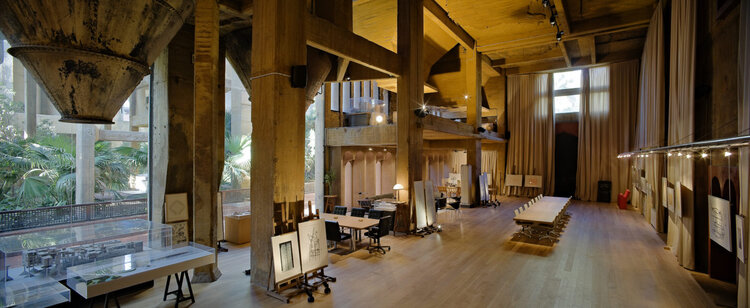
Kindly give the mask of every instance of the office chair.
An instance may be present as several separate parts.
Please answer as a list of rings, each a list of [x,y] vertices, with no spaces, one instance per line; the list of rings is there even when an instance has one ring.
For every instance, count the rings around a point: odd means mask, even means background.
[[[351,213],[350,215],[353,217],[364,217],[366,212],[367,211],[363,208],[352,208]]]
[[[337,221],[333,221],[325,220],[326,230],[326,240],[334,242],[334,248],[337,248],[337,243],[341,241],[348,240],[346,239],[352,240],[350,234],[341,233],[339,224]]]
[[[384,236],[388,235],[388,226],[391,224],[392,218],[391,216],[387,216],[379,219],[378,230],[372,230],[365,233],[365,234],[369,239],[368,246],[367,250],[371,253],[374,251],[379,251],[385,254],[386,250],[390,251],[390,246],[382,246],[380,240]]]
[[[383,211],[379,210],[370,210],[368,216],[368,218],[373,219],[379,219],[382,217],[383,213]]]
[[[333,212],[334,215],[346,215],[347,211],[347,207],[345,206],[335,206]]]

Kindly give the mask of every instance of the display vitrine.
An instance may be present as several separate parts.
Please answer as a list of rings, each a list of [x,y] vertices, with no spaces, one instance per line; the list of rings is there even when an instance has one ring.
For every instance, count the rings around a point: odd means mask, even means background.
[[[67,272],[68,268],[120,257],[130,256],[145,252],[169,251],[172,247],[172,230],[171,226],[138,219],[123,220],[97,223],[79,226],[55,228],[34,232],[0,237],[0,302],[5,306],[18,306],[27,305],[31,302],[44,301],[47,296],[54,303],[53,297],[67,302],[69,296],[69,290],[57,282],[68,278]],[[44,306],[39,303],[32,306]]]

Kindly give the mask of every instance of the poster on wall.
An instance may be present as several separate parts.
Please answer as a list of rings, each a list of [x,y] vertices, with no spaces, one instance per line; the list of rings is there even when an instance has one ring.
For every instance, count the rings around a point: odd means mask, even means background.
[[[731,210],[729,201],[724,199],[712,196],[708,196],[709,214],[709,223],[710,239],[729,251],[732,252],[732,235],[730,210]]]
[[[662,195],[666,195],[666,199],[667,207],[671,213],[675,211],[675,188],[669,187],[667,187],[666,192],[667,193]]]
[[[302,272],[306,273],[324,267],[328,265],[328,255],[325,225],[324,219],[316,219],[305,222],[298,223],[299,240],[301,265]]]
[[[675,195],[674,202],[675,206],[674,211],[676,216],[678,217],[682,217],[682,206],[683,188],[681,184],[682,183],[678,181],[675,185]]]
[[[661,203],[663,207],[668,208],[668,203],[667,199],[668,199],[667,193],[668,185],[668,181],[666,177],[662,177],[662,199]]]
[[[461,176],[460,173],[449,173],[449,176],[447,180],[447,183],[452,186],[458,186],[460,183]]]
[[[300,275],[302,274],[299,257],[299,247],[297,235],[296,231],[272,237],[272,253],[273,257],[275,282],[278,283]]]
[[[741,262],[745,263],[746,259],[744,244],[744,237],[745,239],[744,230],[744,217],[740,215],[735,215],[736,221],[736,237],[737,257]]]

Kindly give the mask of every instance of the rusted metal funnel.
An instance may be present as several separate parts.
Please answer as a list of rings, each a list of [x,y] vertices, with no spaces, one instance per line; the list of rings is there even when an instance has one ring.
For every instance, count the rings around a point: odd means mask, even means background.
[[[0,0],[0,28],[12,46],[8,52],[19,59],[45,90],[62,116],[60,121],[67,122],[97,124],[110,124],[126,99],[144,77],[149,74],[149,67],[173,37],[193,10],[195,0],[66,0]]]

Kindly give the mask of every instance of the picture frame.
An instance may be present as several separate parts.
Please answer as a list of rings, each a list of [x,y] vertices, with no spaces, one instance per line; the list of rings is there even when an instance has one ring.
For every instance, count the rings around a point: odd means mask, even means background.
[[[736,251],[737,257],[742,263],[746,263],[746,250],[744,246],[744,240],[745,236],[744,229],[744,216],[740,215],[735,215],[736,225]]]
[[[175,194],[165,194],[165,200],[164,217],[166,223],[170,223],[188,220],[188,204],[187,193],[177,193]]]
[[[300,250],[301,270],[304,274],[327,266],[329,263],[326,236],[325,223],[323,219],[317,219],[299,223],[298,228]]]
[[[666,192],[667,200],[667,205],[668,209],[671,213],[675,211],[675,188],[671,187],[667,187]]]
[[[172,245],[177,245],[188,242],[187,231],[187,221],[180,221],[182,222],[169,223],[167,224],[172,226]]]
[[[668,208],[668,200],[667,202],[668,196],[667,198],[668,181],[666,177],[662,177],[662,202],[661,202],[663,207]]]
[[[298,232],[295,231],[271,237],[275,282],[279,283],[301,275],[300,254],[298,239]]]
[[[536,175],[525,175],[525,180],[524,187],[533,188],[541,188],[542,186],[542,176]]]

